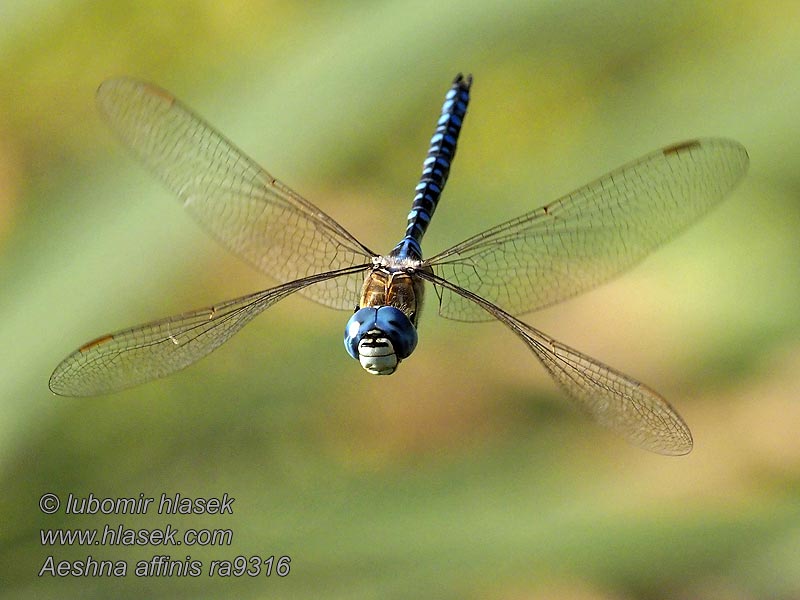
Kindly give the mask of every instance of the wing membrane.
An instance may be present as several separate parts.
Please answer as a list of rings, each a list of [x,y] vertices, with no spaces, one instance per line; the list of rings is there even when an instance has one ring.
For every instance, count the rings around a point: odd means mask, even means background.
[[[283,282],[303,278],[319,272],[337,270],[367,262],[373,254],[334,220],[270,175],[223,136],[167,92],[151,84],[124,78],[105,81],[97,91],[97,102],[113,129],[144,163],[182,202],[191,215],[222,244],[277,280]],[[316,287],[303,290],[304,295],[330,307],[341,309],[351,309],[362,282],[354,275],[336,287]]]
[[[66,396],[89,396],[114,392],[171,374],[188,366],[210,353],[229,339],[256,316],[285,297],[310,285],[348,276],[354,272],[364,271],[368,265],[333,272],[323,273],[244,296],[213,306],[169,317],[100,337],[84,345],[62,361],[51,375],[49,386],[54,393]]]
[[[538,330],[518,320],[470,291],[459,288],[434,275],[419,271],[420,276],[474,304],[508,326],[531,350],[554,379],[580,408],[600,424],[617,433],[636,446],[661,454],[682,455],[691,451],[693,443],[690,431],[681,417],[662,396],[638,381],[612,368],[557,341]]]
[[[602,283],[635,264],[654,249],[676,235],[706,213],[726,195],[747,171],[748,161],[746,150],[738,142],[722,139],[706,139],[686,142],[658,150],[605,176],[546,206],[483,232],[427,260],[438,276],[473,292],[513,314],[523,314],[561,301]],[[491,318],[482,308],[458,295],[445,290],[439,313],[450,319],[472,321]]]

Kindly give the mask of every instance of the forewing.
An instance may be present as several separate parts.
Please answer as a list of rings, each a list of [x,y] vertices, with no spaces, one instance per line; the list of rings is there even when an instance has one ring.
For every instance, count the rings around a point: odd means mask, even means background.
[[[65,396],[90,396],[114,392],[171,374],[188,366],[210,353],[231,337],[260,313],[285,297],[315,283],[322,283],[337,277],[346,277],[359,268],[351,268],[336,272],[324,273],[231,300],[217,305],[177,315],[102,336],[85,344],[67,357],[57,366],[50,379],[49,386],[54,393]]]
[[[493,318],[505,323],[534,353],[550,374],[582,411],[588,413],[595,421],[620,435],[632,444],[653,452],[670,455],[682,455],[691,451],[693,443],[690,431],[681,417],[662,396],[638,381],[557,341],[514,317],[471,292],[458,288],[434,275],[419,271],[420,276],[474,304]]]
[[[661,395],[640,382],[566,345],[519,321],[515,321],[513,326],[509,325],[537,356],[548,371],[574,401],[581,410],[587,413],[598,423],[619,434],[632,444],[660,454],[681,455],[691,452],[693,443],[690,430],[681,417]]]
[[[199,223],[225,246],[280,282],[295,280],[320,272],[340,269],[367,262],[373,254],[334,220],[270,175],[223,136],[167,92],[151,84],[124,78],[107,80],[98,89],[97,102],[113,129],[144,163],[183,203],[186,209]],[[319,286],[302,291],[306,296],[333,308],[350,309],[362,283],[357,276],[352,276],[333,287]]]
[[[427,260],[438,276],[475,293],[512,314],[523,314],[561,301],[603,283],[641,260],[650,252],[679,233],[706,213],[730,191],[746,172],[749,160],[746,151],[738,142],[722,139],[705,139],[686,142],[661,149],[625,166],[546,206],[483,232]],[[450,319],[472,321],[490,318],[480,307],[445,289],[439,313]]]

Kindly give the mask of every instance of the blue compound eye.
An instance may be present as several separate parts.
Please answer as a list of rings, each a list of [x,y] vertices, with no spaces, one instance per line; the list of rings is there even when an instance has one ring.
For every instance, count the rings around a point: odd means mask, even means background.
[[[377,317],[377,309],[371,308],[363,308],[356,311],[347,323],[345,331],[344,340],[345,348],[352,358],[358,359],[358,343],[362,338],[370,329],[374,328]]]
[[[406,358],[412,353],[416,346],[418,338],[416,329],[406,315],[400,310],[391,306],[385,306],[378,309],[377,314],[377,328],[385,333],[392,342],[399,358],[402,359]]]
[[[364,369],[373,374],[392,374],[400,361],[410,355],[417,343],[417,331],[406,315],[395,307],[385,306],[377,308],[369,307],[358,310],[348,321],[345,332],[344,343],[349,354],[360,361]]]

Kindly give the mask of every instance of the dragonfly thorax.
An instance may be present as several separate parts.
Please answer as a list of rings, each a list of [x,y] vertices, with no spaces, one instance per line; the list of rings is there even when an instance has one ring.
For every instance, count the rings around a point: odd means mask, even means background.
[[[365,280],[357,310],[348,322],[345,330],[344,343],[349,354],[360,361],[363,368],[372,374],[384,375],[393,373],[401,361],[410,355],[417,343],[416,325],[422,308],[424,289],[423,281],[414,275],[413,266],[399,263],[391,259],[379,259]]]
[[[389,306],[395,307],[404,313],[412,324],[416,327],[422,307],[424,295],[424,281],[415,275],[415,269],[420,262],[407,260],[381,257],[367,276],[363,285],[357,308]]]

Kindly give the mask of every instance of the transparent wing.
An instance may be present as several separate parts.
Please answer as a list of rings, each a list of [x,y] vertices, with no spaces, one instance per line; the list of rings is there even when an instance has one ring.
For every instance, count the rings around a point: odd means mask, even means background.
[[[546,206],[483,232],[427,260],[438,276],[473,292],[513,314],[523,314],[561,301],[604,282],[638,262],[654,249],[673,237],[706,213],[730,191],[748,169],[748,154],[738,142],[722,139],[705,139],[686,142],[661,149],[625,166]],[[463,297],[445,290],[439,314],[450,319],[470,321],[489,319],[491,315]]]
[[[121,78],[105,81],[97,91],[97,103],[114,130],[156,176],[181,199],[186,209],[201,225],[225,246],[282,283],[321,272],[341,269],[367,262],[373,254],[334,220],[270,175],[223,136],[167,92],[148,83]],[[304,295],[332,308],[350,309],[363,281],[353,275],[335,287],[319,287],[302,290]]]
[[[90,396],[114,392],[171,374],[188,366],[210,353],[231,337],[260,313],[287,296],[310,285],[348,276],[352,273],[365,270],[365,266],[319,274],[235,299],[213,306],[181,314],[102,336],[84,345],[64,359],[57,367],[50,378],[49,386],[54,393],[65,396]]]
[[[638,381],[557,341],[538,330],[518,320],[470,291],[462,289],[434,275],[418,271],[420,276],[474,304],[479,308],[507,325],[532,351],[552,376],[583,411],[587,413],[598,423],[617,433],[636,446],[661,454],[682,455],[691,451],[693,443],[690,431],[681,417],[662,396]]]

